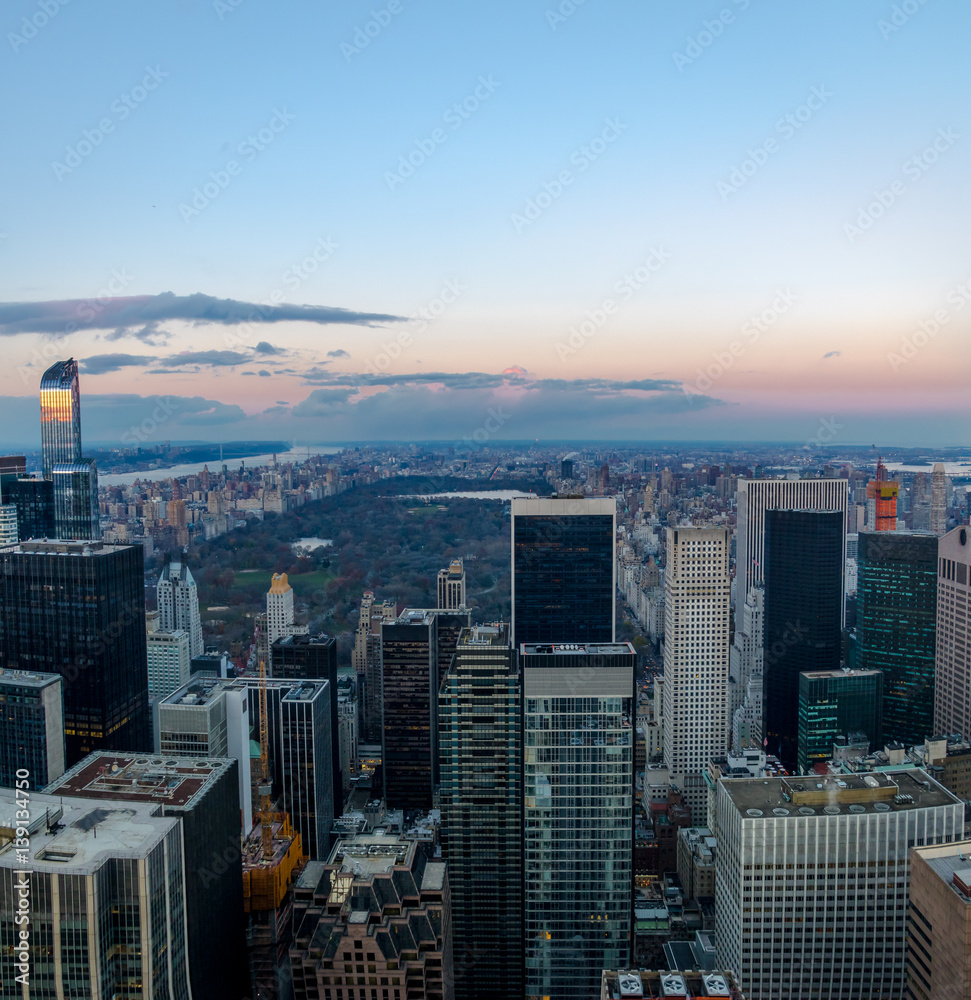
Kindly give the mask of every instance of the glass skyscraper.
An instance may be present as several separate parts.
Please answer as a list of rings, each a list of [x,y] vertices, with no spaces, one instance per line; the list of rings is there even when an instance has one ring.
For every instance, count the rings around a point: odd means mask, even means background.
[[[603,968],[628,968],[631,959],[633,886],[633,729],[635,652],[629,643],[579,644],[554,645],[525,644],[519,647],[523,674],[524,726],[524,885],[525,997],[587,1000],[598,993]]]
[[[798,712],[799,676],[802,671],[834,670],[840,668],[843,603],[844,539],[844,513],[840,511],[770,509],[765,512],[764,581],[765,632],[763,658],[764,690],[764,731],[768,753],[776,753],[789,769],[796,766],[798,751]]]
[[[798,765],[801,772],[808,773],[817,764],[832,759],[835,741],[839,737],[865,736],[871,751],[882,749],[883,674],[878,670],[803,671],[799,678],[799,698]]]
[[[512,502],[512,642],[517,649],[522,643],[577,642],[609,643],[614,641],[616,576],[615,553],[616,501],[610,498],[514,498]]]
[[[0,549],[0,667],[60,674],[64,681],[64,719],[68,768],[92,750],[147,752],[153,747],[148,702],[143,554],[141,546],[107,545],[99,542],[29,541]]]
[[[80,460],[72,463],[58,463],[53,466],[53,488],[55,529],[58,537],[67,540],[90,540],[100,537],[100,523],[98,507],[98,475],[94,460]]]
[[[54,466],[58,464],[72,464],[81,460],[80,400],[78,366],[73,358],[53,364],[42,376],[40,386],[42,459],[43,474],[45,479],[52,479]]]
[[[521,686],[516,654],[510,646],[507,624],[464,628],[439,692],[440,805],[442,813],[442,849],[451,881],[456,1000],[475,1000],[479,997],[523,997],[522,834],[522,737]]]
[[[935,651],[938,579],[937,575],[938,539],[934,534],[896,532],[863,532],[859,533],[856,647],[856,666],[862,669],[879,669],[884,673],[883,738],[911,745],[920,743],[934,734]]]

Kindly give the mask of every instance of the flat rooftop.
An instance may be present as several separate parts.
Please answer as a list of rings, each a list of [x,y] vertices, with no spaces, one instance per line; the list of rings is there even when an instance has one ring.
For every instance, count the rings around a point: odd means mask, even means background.
[[[824,776],[757,778],[723,778],[722,783],[731,800],[745,819],[768,819],[803,816],[898,812],[960,803],[959,799],[920,769],[910,768],[886,772]]]
[[[653,970],[633,969],[629,970],[603,970],[601,984],[601,1000],[618,1000],[622,998],[671,997],[722,997],[745,1000],[733,973],[727,970],[716,970],[711,972],[671,970]]]
[[[10,789],[0,789],[0,867],[17,870],[28,867],[33,871],[91,875],[115,857],[144,857],[180,822],[178,818],[155,815],[159,810],[158,804],[150,802],[120,802],[114,799],[84,798],[32,792],[30,796],[30,859],[27,867],[18,859],[17,850],[10,838],[17,825],[15,792]]]
[[[89,755],[44,790],[49,794],[75,795],[90,798],[109,798],[113,802],[150,802],[171,807],[191,807],[197,798],[234,763],[232,759],[110,754],[106,751]]]
[[[40,689],[54,683],[62,680],[61,674],[7,669],[0,668],[0,686],[14,686]]]
[[[396,835],[380,834],[360,834],[347,839],[339,840],[333,849],[328,864],[339,865],[340,873],[351,874],[359,878],[366,878],[373,875],[390,873],[395,866],[410,865],[417,847],[417,841],[403,839]]]
[[[809,679],[850,678],[868,676],[874,676],[883,672],[875,668],[871,670],[857,669],[834,669],[830,670],[808,671],[800,672]]]
[[[113,544],[95,540],[81,541],[54,539],[38,540],[34,539],[0,547],[0,552],[20,554],[56,554],[60,555],[94,557],[132,549],[136,546],[124,544]]]
[[[617,642],[613,643],[520,643],[520,655],[633,655],[635,651],[630,642]]]
[[[964,886],[971,886],[971,841],[966,840],[937,846],[914,848],[915,852],[966,906],[971,906],[971,897],[963,892],[954,881],[955,874]]]
[[[457,647],[480,647],[485,646],[506,648],[509,644],[508,624],[503,623],[492,625],[481,625],[463,629],[457,641]]]
[[[161,700],[158,705],[166,706],[203,707],[213,701],[218,694],[227,689],[236,689],[229,680],[216,677],[203,676],[191,680],[186,684]]]
[[[283,701],[290,702],[297,701],[304,702],[314,700],[329,683],[325,678],[318,680],[304,680],[292,682],[292,687],[283,697]]]

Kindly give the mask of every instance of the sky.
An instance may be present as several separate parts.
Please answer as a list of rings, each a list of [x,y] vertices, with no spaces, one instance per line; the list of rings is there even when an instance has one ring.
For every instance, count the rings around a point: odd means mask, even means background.
[[[176,0],[151,5],[109,0],[7,0],[0,15],[0,110],[4,140],[0,254],[0,447],[39,447],[37,385],[46,366],[69,355],[80,360],[84,441],[149,446],[164,440],[441,440],[475,442],[530,439],[792,441],[937,447],[969,444],[971,257],[969,253],[969,6],[961,0],[717,0],[498,0],[484,5],[422,0],[323,3],[299,0]]]

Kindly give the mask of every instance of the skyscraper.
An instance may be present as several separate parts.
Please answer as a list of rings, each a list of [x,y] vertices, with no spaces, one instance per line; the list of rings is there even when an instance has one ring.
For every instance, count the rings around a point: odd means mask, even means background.
[[[526,997],[586,1000],[595,995],[603,968],[629,968],[632,940],[633,776],[633,695],[636,654],[629,643],[520,645],[524,708],[524,896],[523,903]]]
[[[276,640],[288,634],[294,624],[294,598],[293,591],[287,580],[287,574],[278,574],[274,573],[271,580],[271,586],[266,596],[268,643],[271,648]]]
[[[872,531],[896,531],[899,482],[889,480],[885,467],[879,461],[876,478],[867,484],[866,521],[867,528]]]
[[[330,715],[328,730],[332,741],[331,752],[326,758],[331,765],[333,774],[331,796],[332,808],[338,816],[342,812],[343,800],[343,785],[340,767],[339,720],[337,699],[338,677],[336,637],[327,635],[291,634],[277,639],[270,647],[270,659],[274,666],[273,678],[293,681],[304,680],[328,680],[329,690],[327,709]],[[308,846],[304,830],[300,830],[305,850]],[[291,813],[292,822],[297,826],[297,818]]]
[[[931,481],[930,514],[930,530],[937,535],[943,535],[947,529],[947,479],[944,464],[936,463],[933,467]]]
[[[53,482],[54,532],[59,538],[67,540],[96,540],[100,538],[98,503],[97,469],[94,462],[82,458],[79,379],[77,362],[71,359],[53,364],[42,376],[40,387],[42,466],[44,479]]]
[[[765,510],[764,578],[765,602],[765,630],[763,660],[764,688],[764,732],[769,752],[776,753],[787,767],[794,768],[797,762],[799,673],[803,671],[834,670],[840,667],[845,533],[845,513],[841,510]]]
[[[172,632],[157,630],[149,630],[146,635],[149,693],[153,699],[165,697],[189,681],[191,658],[189,652],[189,633],[180,630]]]
[[[442,853],[449,866],[455,946],[455,1000],[470,1000],[484,996],[523,997],[522,846],[522,745],[521,684],[517,656],[510,646],[507,624],[464,629],[439,692],[440,805],[442,812]]]
[[[65,748],[62,676],[52,673],[37,673],[4,669],[0,674],[0,788],[14,788],[18,770],[25,769],[28,773],[29,789],[41,790],[50,782],[58,778],[65,771]]]
[[[971,649],[968,644],[971,633],[971,546],[968,526],[959,526],[939,539],[937,559],[937,590],[934,723],[936,733],[960,733],[967,738],[971,737]]]
[[[466,576],[462,559],[453,559],[447,568],[439,570],[437,581],[438,591],[438,609],[453,610],[466,607]]]
[[[736,622],[741,619],[743,606],[750,588],[764,585],[765,518],[769,509],[834,510],[841,512],[843,533],[845,537],[849,494],[847,479],[814,479],[794,480],[772,479],[739,479],[737,494],[737,519],[735,596]],[[845,559],[845,542],[841,557]]]
[[[182,823],[167,811],[161,816],[158,802],[83,798],[34,792],[30,797],[29,926],[17,923],[15,904],[24,881],[17,853],[9,848],[0,853],[0,897],[5,901],[0,916],[0,940],[9,959],[3,981],[5,997],[138,997],[147,1000],[188,1000],[197,995],[190,986],[186,893],[187,863],[184,859]],[[15,949],[21,929],[30,934],[29,960],[23,963],[28,986],[16,983]],[[1,789],[0,808],[4,817],[12,817],[19,807],[12,791]]]
[[[512,499],[512,644],[560,642],[614,642],[615,634],[616,567],[615,562],[616,500],[609,498],[516,498]]]
[[[730,732],[728,695],[730,586],[728,530],[724,528],[677,528],[667,528],[667,551],[665,573],[665,621],[663,711],[663,756],[671,772],[671,783],[681,788],[695,825],[707,823],[707,788],[704,777],[709,759],[726,755]]]
[[[763,685],[764,593],[763,588],[751,588],[745,603],[741,620],[736,620],[733,644],[730,651],[730,673],[734,681],[737,694],[732,704],[732,747],[737,750],[747,747],[762,746]]]
[[[152,745],[149,711],[142,548],[92,542],[30,541],[0,549],[0,667],[61,674],[64,679],[64,716],[68,767],[93,750],[148,751]]]
[[[799,695],[798,766],[801,773],[810,773],[815,766],[833,758],[835,740],[840,737],[862,736],[869,744],[870,750],[882,749],[883,674],[878,670],[803,671],[799,677]]]
[[[937,603],[937,562],[938,540],[934,535],[902,532],[861,532],[858,541],[858,579],[856,621],[856,666],[862,669],[883,671],[883,738],[914,745],[934,734],[935,642]]]
[[[54,465],[65,464],[69,465],[80,461],[82,456],[78,364],[73,358],[55,363],[43,374],[40,384],[42,467],[44,479],[52,479]]]
[[[909,844],[942,844],[962,836],[964,804],[925,773],[913,770],[822,779],[722,779],[717,786],[716,943],[719,964],[736,971],[740,987],[751,1000],[880,1000],[905,997]]]
[[[157,585],[157,600],[159,615],[159,628],[164,631],[185,631],[189,635],[190,657],[202,656],[204,649],[197,587],[191,572],[178,556],[173,556],[165,563]]]

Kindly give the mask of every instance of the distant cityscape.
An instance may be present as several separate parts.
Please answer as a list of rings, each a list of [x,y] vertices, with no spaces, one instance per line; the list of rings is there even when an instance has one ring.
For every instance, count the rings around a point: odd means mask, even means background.
[[[55,362],[40,380],[40,454],[0,456],[0,894],[1,996],[361,1000],[641,997],[828,998],[953,998],[971,987],[971,699],[969,646],[971,457],[965,452],[696,444],[362,444],[261,456],[259,443],[99,454],[125,481],[99,482],[98,463],[81,448],[83,402],[76,361]]]

